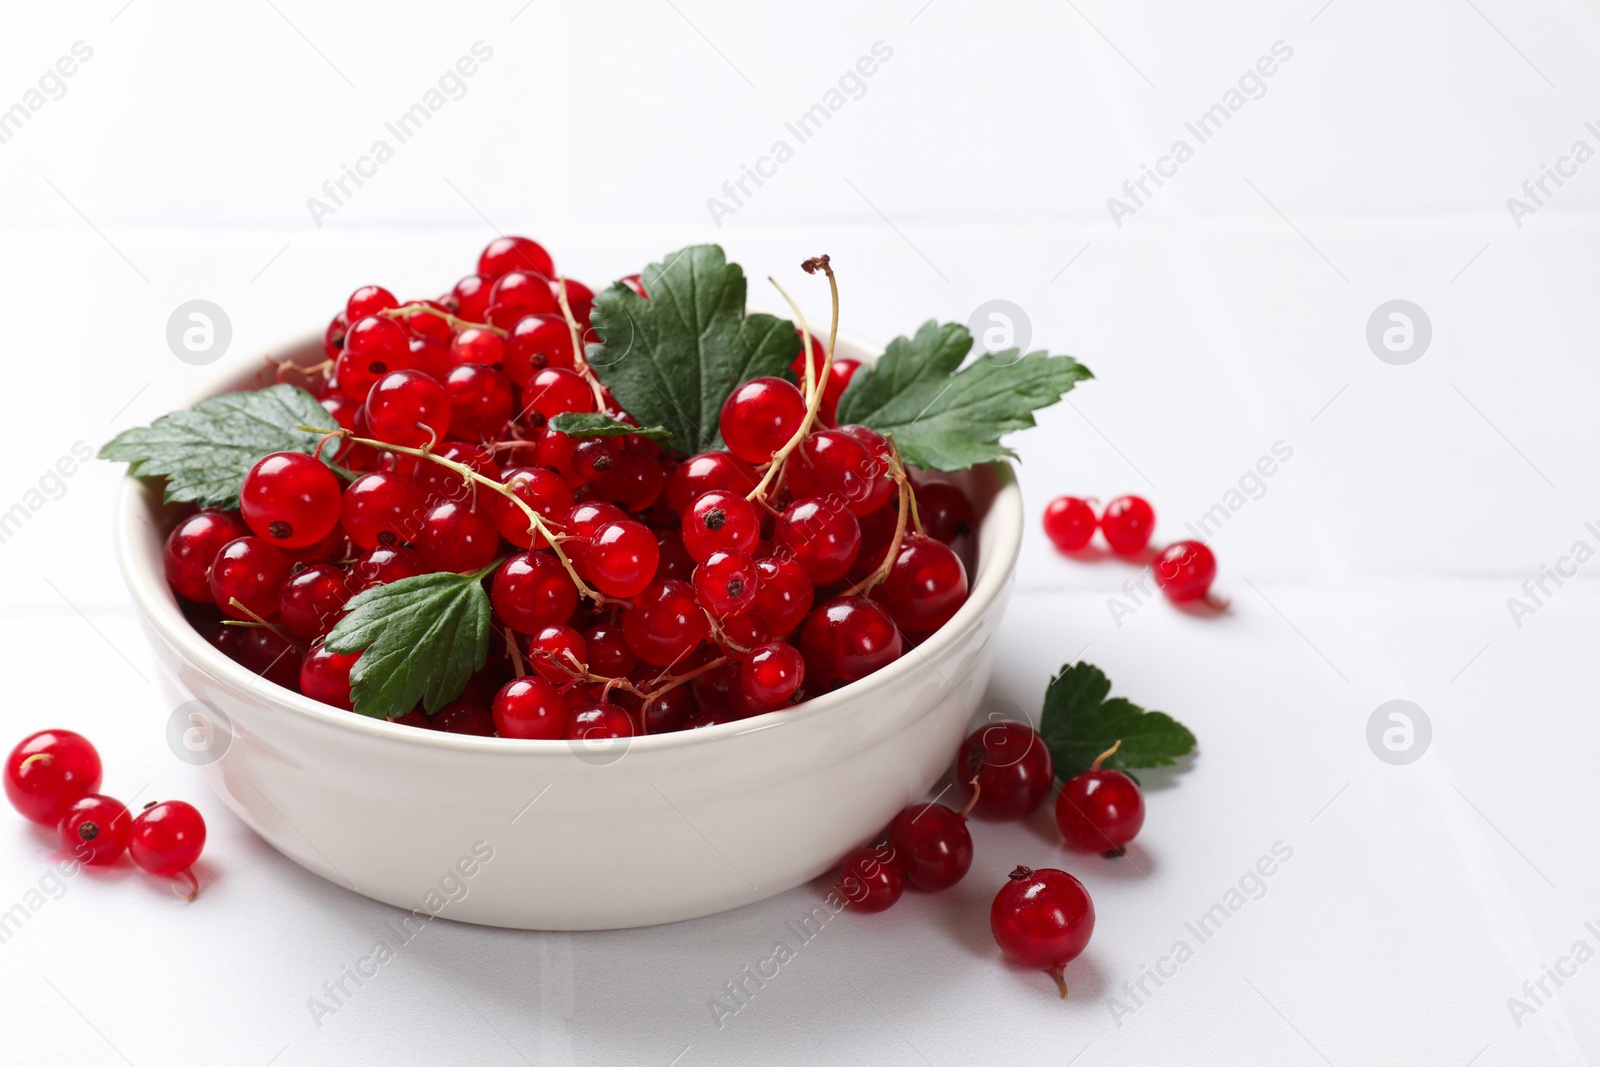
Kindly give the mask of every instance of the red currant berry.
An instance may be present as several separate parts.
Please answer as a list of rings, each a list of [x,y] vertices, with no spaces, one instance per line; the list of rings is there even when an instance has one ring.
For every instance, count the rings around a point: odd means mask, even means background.
[[[495,732],[495,721],[490,711],[478,704],[465,700],[458,700],[446,705],[431,717],[430,723],[433,728],[445,732],[473,736],[493,736]]]
[[[898,530],[899,507],[884,507],[868,515],[858,517],[861,534],[861,546],[854,561],[845,577],[852,582],[860,582],[872,575],[882,566],[898,533],[910,532]]]
[[[386,375],[373,385],[366,399],[367,423],[373,435],[381,440],[406,447],[417,448],[442,441],[450,427],[451,407],[449,395],[439,382],[423,372],[414,370],[397,370]]]
[[[450,346],[450,359],[455,366],[478,365],[502,370],[505,353],[505,344],[501,337],[491,330],[479,327],[469,327],[453,337]]]
[[[1154,575],[1157,583],[1172,601],[1180,603],[1206,599],[1216,574],[1216,559],[1209,547],[1198,541],[1187,540],[1175,543],[1162,550],[1153,564]]]
[[[403,308],[419,310],[408,312],[403,321],[415,337],[438,343],[436,347],[442,347],[442,355],[448,367],[448,350],[455,334],[454,326],[440,314],[432,314],[429,310],[449,314],[449,307],[442,302],[430,300],[408,301]]]
[[[911,886],[922,891],[941,891],[958,883],[970,868],[973,856],[973,845],[964,815],[938,803],[921,803],[906,808],[897,815],[888,828],[888,845],[898,859]]]
[[[580,440],[573,448],[573,470],[591,481],[601,477],[614,466],[622,449],[621,443],[615,437],[593,437]]]
[[[399,307],[399,302],[390,291],[380,286],[370,285],[358,288],[348,299],[345,310],[347,320],[353,322],[371,315],[376,315],[383,311]]]
[[[375,472],[358,477],[344,492],[341,507],[341,524],[354,543],[364,549],[414,540],[420,528],[421,496],[411,478],[395,472]]]
[[[6,795],[13,807],[31,821],[54,827],[73,804],[99,787],[103,766],[94,746],[79,733],[60,729],[50,729],[31,734],[15,746],[6,760],[4,778]]]
[[[546,680],[560,684],[572,681],[576,674],[585,670],[589,655],[587,644],[582,634],[565,624],[555,624],[543,628],[531,637],[529,659],[533,670]]]
[[[1113,500],[1106,506],[1100,520],[1100,529],[1114,552],[1120,555],[1129,556],[1137,555],[1148,545],[1154,528],[1155,518],[1153,510],[1145,500],[1136,496],[1123,496]]]
[[[312,545],[328,535],[339,522],[341,486],[336,475],[320,460],[301,452],[278,452],[269,455],[256,462],[245,476],[240,492],[241,515],[253,532],[279,547],[296,548]]]
[[[823,398],[819,410],[819,417],[827,424],[835,423],[838,402],[861,364],[856,360],[845,358],[835,358],[829,368],[828,376],[824,384]]]
[[[132,820],[127,808],[118,800],[98,794],[88,794],[71,804],[58,823],[58,836],[63,846],[82,862],[97,866],[109,864],[119,859],[128,846]]]
[[[284,624],[298,636],[309,639],[321,637],[328,633],[343,615],[344,606],[353,594],[352,583],[343,571],[329,564],[316,564],[294,574],[284,585],[279,602],[279,616]]]
[[[530,314],[541,314],[561,318],[560,306],[549,290],[547,280],[540,275],[529,271],[513,270],[503,275],[495,282],[490,295],[490,305],[488,313],[488,322],[503,329],[514,325],[517,320]]]
[[[456,314],[467,321],[480,323],[485,322],[494,279],[477,274],[470,274],[458,281],[446,301],[446,305],[453,305]]]
[[[800,565],[793,560],[770,557],[756,560],[758,586],[751,613],[762,617],[770,628],[769,640],[780,640],[788,637],[804,621],[814,603],[814,585]]]
[[[546,278],[553,278],[555,274],[552,257],[540,244],[528,238],[517,236],[502,236],[491,241],[481,253],[478,262],[478,275],[492,281],[513,270],[532,271]]]
[[[494,523],[486,516],[461,503],[446,502],[434,506],[424,514],[416,541],[417,551],[428,566],[435,571],[473,572],[488,566],[498,554],[500,539]]]
[[[724,490],[713,490],[702,494],[694,500],[682,523],[682,535],[685,548],[696,563],[704,563],[715,551],[738,552],[748,555],[754,552],[760,539],[761,516],[755,505],[737,493]]]
[[[1045,510],[1043,521],[1045,532],[1057,549],[1064,552],[1079,551],[1087,546],[1098,524],[1097,519],[1089,502],[1073,496],[1063,496],[1052,500]]]
[[[525,389],[538,372],[550,368],[570,370],[576,366],[570,328],[562,316],[548,314],[530,314],[517,320],[504,344],[503,368],[513,382]]]
[[[200,811],[184,801],[152,802],[133,818],[127,849],[135,865],[149,873],[167,877],[186,876],[193,887],[188,899],[193,899],[199,890],[190,869],[200,856],[206,840],[206,827]]]
[[[518,498],[551,526],[560,526],[574,507],[572,492],[558,474],[539,467],[511,467],[502,473],[501,480]],[[542,534],[534,534],[527,513],[502,494],[493,493],[486,496],[487,508],[501,536],[518,547],[548,547],[548,542]]]
[[[839,880],[834,887],[856,910],[869,913],[884,911],[898,901],[903,894],[906,882],[905,874],[895,854],[886,847],[856,849],[844,858]]]
[[[511,381],[501,372],[491,367],[470,363],[455,367],[445,376],[444,383],[450,410],[448,422],[451,432],[460,437],[477,440],[493,438],[501,433],[509,422],[515,406],[515,396]]]
[[[588,286],[569,278],[561,281],[551,278],[550,283],[551,291],[556,297],[559,305],[561,285],[565,285],[568,304],[575,320],[582,326],[589,325],[595,294]]]
[[[301,652],[290,640],[275,629],[261,626],[246,627],[239,641],[237,661],[255,673],[276,684],[292,690],[298,688],[298,676],[302,661]]]
[[[944,625],[967,600],[968,582],[964,565],[954,551],[943,543],[923,535],[911,534],[903,539],[900,550],[885,580],[874,592],[874,596],[886,607],[898,627],[907,632],[930,633]]]
[[[644,448],[630,447],[622,450],[612,465],[593,483],[592,492],[603,499],[610,500],[631,511],[644,511],[657,501],[665,487],[666,477],[657,458]],[[576,464],[578,457],[575,449],[574,458]]]
[[[681,729],[696,707],[691,687],[687,685],[680,685],[657,694],[641,711],[641,734],[661,734]]]
[[[325,330],[323,342],[325,355],[328,359],[337,361],[342,351],[344,344],[349,322],[344,312],[340,311],[330,321]]]
[[[565,740],[579,742],[597,742],[632,737],[636,732],[634,720],[628,712],[615,704],[604,702],[593,702],[580,705],[574,708],[565,732]]]
[[[721,618],[739,615],[752,605],[758,589],[759,576],[753,560],[742,552],[714,552],[694,570],[693,585],[700,604],[714,616]]]
[[[531,462],[521,457],[521,448],[513,451],[507,461],[514,458],[516,463],[538,466],[557,473],[570,489],[577,489],[586,484],[586,479],[573,469],[573,455],[577,440],[565,434],[545,428],[538,431],[538,439]],[[533,413],[530,417],[534,420],[542,420],[542,416]]]
[[[209,604],[213,602],[209,581],[209,571],[220,549],[230,541],[249,535],[250,531],[235,513],[206,510],[188,516],[176,526],[166,540],[163,556],[164,573],[168,583],[176,593],[188,600]]]
[[[974,513],[970,500],[959,487],[950,482],[929,481],[917,484],[914,489],[919,515],[928,536],[947,544],[971,532],[974,521]]]
[[[643,591],[655,575],[659,559],[658,546],[654,535],[642,524],[629,519],[604,524],[594,532],[585,555],[586,573],[600,593],[619,598],[629,598]]]
[[[587,382],[574,371],[556,367],[548,367],[535,373],[525,386],[522,396],[523,410],[535,412],[547,421],[559,414],[575,412],[582,413],[596,411],[596,402],[593,392]]]
[[[751,466],[728,452],[717,451],[695,455],[682,462],[667,481],[667,503],[675,514],[682,516],[699,496],[713,490],[727,490],[744,498],[759,485],[760,477]]]
[[[1084,885],[1071,875],[1058,869],[1032,869],[1018,865],[997,894],[990,910],[991,928],[996,941],[1005,954],[1023,966],[1045,970],[1055,979],[1063,999],[1068,996],[1063,971],[1065,964],[1080,955],[1089,942],[1095,924],[1094,908]]]
[[[623,634],[628,646],[639,659],[656,666],[671,666],[706,640],[710,628],[690,586],[680,581],[656,581],[636,598],[633,605],[622,616]]]
[[[859,516],[877,511],[887,502],[896,487],[889,476],[887,463],[881,456],[887,454],[886,444],[881,455],[845,428],[815,432],[805,439],[792,456],[784,472],[789,490],[795,497],[823,497],[842,500],[851,511]],[[884,440],[866,427],[852,427],[878,438],[880,443]]]
[[[350,674],[359,657],[359,653],[342,654],[333,652],[319,643],[305,658],[300,667],[300,691],[309,698],[346,710],[352,709]]]
[[[450,356],[448,341],[430,338],[412,337],[409,342],[409,357],[404,367],[394,368],[420,372],[440,383],[454,366]],[[440,321],[428,316],[417,316],[417,321]]]
[[[761,377],[745,383],[733,391],[724,402],[720,417],[720,431],[729,451],[750,464],[765,463],[794,436],[804,419],[807,408],[800,392],[794,385],[776,377]]]
[[[591,628],[583,635],[588,653],[588,666],[593,673],[608,678],[628,676],[637,667],[638,659],[628,642],[621,626],[611,625],[602,625]]]
[[[656,530],[659,560],[657,574],[662,579],[669,578],[692,582],[693,571],[696,565],[684,546],[681,532],[677,529],[668,529]]]
[[[496,615],[510,628],[521,633],[534,634],[549,626],[565,623],[576,609],[578,592],[570,577],[553,555],[547,552],[535,551],[513,555],[496,571],[491,587],[491,601]]]
[[[789,644],[778,642],[762,644],[752,649],[740,668],[740,685],[753,702],[762,707],[776,707],[790,700],[803,682],[805,675],[805,662],[799,651]]]
[[[955,786],[965,800],[971,803],[976,791],[977,799],[972,811],[985,818],[999,820],[1023,818],[1037,809],[1051,791],[1053,783],[1053,763],[1049,749],[1041,736],[1026,724],[1013,721],[989,723],[970,734],[960,748],[956,761]]]
[[[843,596],[826,602],[811,613],[802,629],[800,643],[809,676],[826,685],[840,685],[855,681],[878,670],[899,658],[904,648],[901,633],[886,612],[876,604],[859,596]]]
[[[380,546],[366,552],[351,565],[350,574],[354,582],[353,588],[355,592],[427,573],[426,565],[417,553],[403,546]]]
[[[333,417],[340,428],[354,432],[358,436],[368,436],[362,402],[353,399],[341,391],[326,392],[319,400],[319,404]],[[326,455],[329,448],[334,448],[333,456],[334,462],[348,470],[364,471],[374,469],[377,464],[379,452],[371,446],[348,440],[341,440],[322,446]]]
[[[388,317],[369,316],[354,323],[346,335],[344,347],[337,361],[335,372],[341,391],[355,400],[363,401],[375,382],[389,372],[410,365],[409,335],[403,326]]]
[[[428,507],[447,501],[455,501],[475,506],[480,495],[475,483],[460,472],[444,464],[402,454],[398,456],[397,471],[411,470],[417,487]],[[499,469],[493,454],[484,445],[458,440],[450,440],[432,452],[432,456],[466,466],[476,474],[490,479],[498,477]]]
[[[1115,745],[1111,751],[1101,756],[1091,767],[1067,780],[1058,797],[1055,809],[1056,822],[1067,844],[1074,849],[1103,852],[1108,855],[1122,855],[1142,827],[1145,816],[1145,806],[1139,786],[1126,774],[1116,769],[1101,768],[1100,763],[1116,749]]]
[[[516,679],[505,684],[494,697],[492,712],[495,729],[502,737],[522,739],[559,740],[565,733],[568,718],[564,700],[557,688],[548,681],[530,676]]]
[[[629,289],[641,298],[648,300],[649,296],[643,285],[641,278],[639,274],[631,274],[624,276],[618,280]]]
[[[277,610],[282,589],[289,576],[290,562],[284,554],[267,541],[258,537],[243,537],[230,542],[219,551],[210,571],[210,586],[214,604],[235,619],[263,619]]]
[[[807,497],[794,502],[778,517],[773,530],[774,553],[794,559],[818,587],[828,585],[844,577],[856,559],[861,543],[861,531],[855,515],[842,504],[827,498]]]

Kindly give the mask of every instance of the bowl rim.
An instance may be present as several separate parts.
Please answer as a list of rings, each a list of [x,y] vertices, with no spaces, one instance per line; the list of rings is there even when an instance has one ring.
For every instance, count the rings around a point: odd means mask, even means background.
[[[247,693],[254,700],[303,716],[327,727],[384,741],[450,750],[570,758],[572,742],[480,736],[419,729],[337,708],[276,685],[226,656],[189,623],[159,569],[138,558],[133,545],[151,523],[146,509],[148,483],[128,473],[123,479],[115,504],[114,543],[120,569],[140,615],[189,661],[209,675]],[[626,741],[629,756],[715,742],[847,713],[877,690],[904,682],[912,673],[952,647],[988,612],[1012,580],[1020,553],[1023,525],[1022,495],[1009,459],[987,464],[996,482],[994,496],[982,521],[978,560],[994,554],[959,610],[942,627],[891,664],[859,680],[794,706],[700,728],[634,736]],[[183,408],[237,387],[250,379],[246,364],[241,363],[190,396]],[[835,355],[876,360],[884,349],[850,332],[840,331]],[[294,353],[322,343],[320,331],[298,336],[265,352]]]

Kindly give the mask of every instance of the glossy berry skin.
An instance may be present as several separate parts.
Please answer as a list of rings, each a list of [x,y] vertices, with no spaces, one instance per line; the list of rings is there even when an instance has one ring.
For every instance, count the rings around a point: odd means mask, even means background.
[[[296,689],[302,660],[300,651],[290,640],[273,628],[253,626],[245,629],[239,640],[237,661],[246,667],[266,679],[291,690]]]
[[[319,644],[309,653],[301,664],[300,677],[300,689],[304,696],[349,711],[352,706],[350,673],[359,657],[359,653],[342,654],[333,652]]]
[[[616,438],[594,437],[581,440],[573,447],[573,467],[575,472],[582,475],[590,481],[603,477],[615,464],[622,450],[621,444]]]
[[[756,597],[759,577],[754,561],[741,552],[715,552],[694,569],[693,584],[699,604],[718,618],[737,616],[749,608]]]
[[[856,849],[844,858],[835,890],[848,901],[850,906],[861,912],[874,913],[884,911],[899,900],[905,889],[906,877],[895,853],[886,847]]]
[[[816,586],[828,585],[844,577],[856,559],[861,543],[861,531],[855,515],[843,505],[825,498],[807,497],[794,502],[781,513],[774,525],[772,537],[775,555],[784,555],[795,560]]]
[[[923,535],[911,534],[904,538],[899,552],[885,581],[872,593],[903,631],[929,633],[943,626],[967,600],[968,582],[964,565],[954,551],[943,543]]]
[[[427,573],[426,565],[415,551],[401,546],[380,546],[364,553],[349,567],[348,574],[354,583],[354,591],[358,592],[376,586]]]
[[[1187,540],[1172,544],[1159,553],[1152,566],[1156,581],[1168,598],[1179,603],[1205,599],[1215,577],[1217,566],[1215,557],[1209,547],[1198,541]]]
[[[792,559],[766,557],[756,561],[758,588],[751,612],[764,618],[770,628],[770,639],[776,640],[786,638],[804,621],[814,603],[814,585],[801,566]]]
[[[491,330],[479,327],[469,327],[454,336],[450,343],[450,359],[455,366],[476,365],[494,369],[502,369],[505,352],[505,341],[496,333]]]
[[[680,581],[669,580],[655,582],[636,598],[632,607],[622,614],[623,636],[630,650],[644,662],[660,667],[673,665],[704,641],[709,631],[708,623],[689,585]]]
[[[958,485],[941,481],[930,481],[917,484],[914,491],[920,517],[927,535],[947,544],[973,531],[974,514],[970,500]]]
[[[509,377],[493,367],[469,363],[454,368],[445,376],[444,385],[450,409],[449,428],[456,436],[472,440],[492,438],[504,430],[510,419],[515,405],[514,391]]]
[[[450,428],[451,402],[445,387],[431,376],[419,370],[397,370],[386,375],[374,384],[365,401],[367,421],[372,436],[393,444],[414,448],[442,442]]]
[[[960,813],[938,803],[920,803],[902,810],[891,823],[888,832],[888,845],[895,853],[910,885],[922,891],[939,891],[957,884],[970,868],[973,856],[973,844],[965,819]]]
[[[966,738],[958,753],[954,775],[956,788],[966,802],[972,799],[972,780],[977,777],[980,789],[973,812],[985,818],[999,820],[1023,818],[1036,810],[1052,790],[1054,769],[1050,750],[1041,736],[1026,724],[1013,721],[999,721],[981,727]]]
[[[424,514],[416,541],[416,548],[423,560],[432,570],[465,573],[480,570],[493,562],[499,550],[500,537],[494,523],[486,516],[465,505],[453,501],[436,505]]]
[[[58,837],[62,845],[80,861],[90,865],[100,866],[112,863],[122,856],[128,845],[132,820],[127,808],[117,799],[97,794],[88,794],[70,805],[58,823]]]
[[[621,677],[631,674],[638,665],[638,658],[629,645],[621,625],[606,625],[591,627],[583,635],[588,653],[588,664],[591,672],[606,677]]]
[[[253,533],[282,548],[298,548],[312,545],[332,532],[339,520],[341,487],[337,476],[321,461],[305,453],[280,452],[268,455],[256,462],[245,476],[240,491],[241,515]]]
[[[478,261],[478,274],[484,278],[492,281],[513,270],[531,271],[551,279],[555,275],[552,257],[540,244],[528,238],[519,236],[502,236],[493,240],[483,249]]]
[[[659,550],[655,537],[647,527],[633,520],[623,520],[604,524],[594,532],[585,555],[586,574],[602,594],[619,598],[629,598],[643,591],[654,578],[659,558]]]
[[[898,659],[904,649],[901,633],[886,612],[877,604],[858,596],[844,596],[828,601],[813,611],[807,619],[801,632],[800,647],[806,662],[808,675],[825,684],[838,685],[858,680]]]
[[[540,467],[518,466],[504,470],[500,476],[502,483],[551,526],[560,526],[574,505],[573,493],[558,474]],[[548,543],[544,535],[533,533],[527,513],[500,493],[485,494],[486,507],[501,536],[520,548],[547,547]]]
[[[756,506],[741,495],[727,490],[713,490],[702,494],[694,500],[683,519],[681,529],[685,550],[698,563],[704,563],[715,552],[737,552],[749,555],[753,553],[760,539],[761,518]]]
[[[511,556],[495,573],[490,592],[494,612],[506,625],[521,633],[536,634],[546,627],[566,623],[577,606],[578,592],[570,577],[550,552],[536,551]]]
[[[458,316],[470,322],[485,323],[490,297],[495,279],[474,273],[465,276],[458,281],[445,301],[448,306],[452,306]]]
[[[753,702],[763,707],[776,707],[791,699],[805,679],[805,662],[799,651],[787,643],[778,642],[759,645],[752,650],[740,667],[740,685]]]
[[[559,304],[549,289],[547,279],[540,273],[518,269],[503,274],[495,282],[490,295],[489,322],[503,328],[514,324],[515,319],[531,314],[560,315]]]
[[[683,516],[698,497],[713,490],[727,490],[740,497],[746,497],[759,483],[760,477],[751,465],[723,450],[694,455],[683,461],[668,480],[666,492],[669,506],[676,515]]]
[[[353,399],[364,402],[374,383],[389,372],[410,365],[410,339],[406,329],[389,317],[369,316],[354,323],[346,334],[343,348],[336,363],[335,374],[341,391]]]
[[[586,285],[570,278],[558,280],[551,276],[549,284],[552,292],[559,304],[561,286],[565,286],[568,304],[574,317],[581,327],[589,324],[596,293]]]
[[[344,606],[353,594],[357,580],[346,575],[340,568],[327,564],[315,564],[292,575],[283,587],[279,603],[279,617],[283,624],[300,637],[310,639],[318,638],[328,633],[342,616]]]
[[[290,574],[290,560],[267,540],[249,535],[230,542],[220,550],[211,568],[210,586],[214,603],[224,612],[237,619],[266,618],[277,610],[282,589]],[[234,606],[234,599],[243,607]]]
[[[102,763],[94,746],[80,734],[69,730],[51,729],[32,734],[17,744],[7,758],[4,770],[5,793],[13,807],[31,821],[54,828],[70,806],[81,798],[94,792],[99,786],[102,774]]]
[[[502,737],[522,739],[559,740],[564,736],[568,719],[565,701],[555,686],[541,678],[529,676],[512,680],[504,685],[494,697],[492,709],[495,730]]]
[[[468,700],[458,700],[446,705],[433,715],[430,721],[431,728],[445,732],[473,736],[494,736],[495,724],[490,710]]]
[[[528,389],[535,376],[545,369],[560,369],[570,371],[576,365],[570,329],[560,314],[531,314],[521,317],[512,328],[504,343],[503,370],[519,388]]]
[[[1143,551],[1149,542],[1154,528],[1155,518],[1153,510],[1145,500],[1136,496],[1123,496],[1108,502],[1100,520],[1101,532],[1115,553],[1126,556],[1133,556]]]
[[[882,508],[896,488],[888,473],[888,464],[881,456],[886,453],[886,445],[881,437],[866,427],[852,427],[877,439],[882,454],[845,428],[819,431],[808,436],[790,458],[785,474],[790,492],[797,498],[810,496],[840,499],[856,515],[867,515]]]
[[[606,502],[587,500],[574,504],[559,522],[568,536],[563,543],[563,549],[582,575],[585,568],[589,544],[597,530],[608,523],[629,519],[627,513],[614,505]]]
[[[779,378],[762,376],[737,387],[727,398],[722,407],[719,426],[726,446],[735,456],[751,464],[764,464],[795,435],[805,417],[805,403],[797,386]]]
[[[345,490],[341,505],[341,524],[354,543],[365,550],[415,540],[420,528],[421,497],[412,478],[394,471],[381,471],[362,475]]]
[[[360,287],[348,298],[345,311],[346,320],[353,322],[370,315],[376,315],[382,311],[397,308],[400,304],[393,294],[381,286],[370,285]]]
[[[135,865],[150,873],[170,877],[188,870],[199,858],[206,840],[206,828],[202,815],[191,805],[182,801],[150,802],[133,820],[128,845],[128,852]]]
[[[1079,773],[1065,783],[1057,800],[1055,810],[1056,822],[1067,844],[1074,849],[1116,854],[1120,855],[1142,827],[1146,814],[1141,790],[1129,776],[1115,769],[1103,768]]]
[[[583,670],[589,659],[588,648],[584,636],[570,626],[563,624],[554,624],[543,628],[533,635],[529,644],[529,663],[533,670],[547,681],[564,684],[573,680],[575,673]]]
[[[566,741],[597,742],[632,737],[636,732],[634,720],[624,709],[614,704],[602,702],[579,704],[573,711],[564,734]]]
[[[602,499],[610,500],[631,511],[642,511],[650,507],[662,493],[666,479],[658,459],[643,448],[624,448],[618,455],[614,463],[593,482],[592,493]]]
[[[1053,500],[1047,505],[1043,518],[1043,527],[1048,537],[1058,550],[1065,552],[1080,551],[1088,545],[1098,525],[1098,521],[1090,504],[1082,499],[1070,496],[1062,496]]]
[[[167,537],[163,554],[164,574],[168,583],[178,595],[188,600],[209,604],[213,602],[209,582],[209,571],[220,549],[230,541],[249,535],[250,531],[235,513],[205,510],[189,516],[181,521]]]
[[[1031,869],[1019,866],[1010,875],[991,906],[991,929],[998,945],[1009,958],[1024,966],[1049,971],[1057,981],[1064,999],[1068,992],[1061,972],[1064,965],[1081,954],[1093,934],[1095,911],[1084,885],[1071,875],[1058,869]]]
[[[535,373],[524,388],[522,399],[524,411],[533,411],[547,421],[559,414],[592,412],[596,410],[595,396],[589,384],[574,371],[558,367],[548,367]]]

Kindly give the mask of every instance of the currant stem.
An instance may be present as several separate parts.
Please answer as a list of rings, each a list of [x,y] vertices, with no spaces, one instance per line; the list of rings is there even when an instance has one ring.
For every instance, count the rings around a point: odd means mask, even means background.
[[[1102,753],[1094,760],[1089,769],[1091,771],[1096,771],[1100,770],[1102,763],[1116,753],[1120,748],[1122,742],[1119,738],[1111,748]]]
[[[557,297],[568,326],[573,352],[575,370],[588,382],[596,400],[597,410],[602,412],[606,409],[602,385],[587,362],[582,344],[579,327],[570,307],[564,275],[558,275]]]
[[[853,586],[846,595],[864,594],[887,578],[898,559],[907,527],[908,519],[915,511],[915,502],[909,478],[891,434],[885,437],[890,450],[889,457],[890,475],[897,483],[899,494],[896,528],[888,551],[882,563],[865,579]]]
[[[765,504],[766,493],[782,470],[789,456],[805,439],[816,420],[825,394],[825,383],[830,372],[837,335],[839,315],[838,287],[832,269],[828,265],[828,257],[824,255],[808,261],[801,266],[809,273],[813,272],[817,263],[826,272],[830,286],[832,308],[830,333],[821,368],[815,368],[809,327],[804,315],[796,303],[775,279],[768,279],[784,298],[800,323],[806,361],[807,406],[804,418],[791,439],[773,456],[761,481],[746,498]]]
[[[180,888],[174,887],[173,891],[177,895],[183,896],[186,901],[193,901],[199,894],[199,885],[190,868],[186,868],[176,876],[187,880],[190,888],[186,895]]]
[[[458,332],[470,328],[476,328],[490,332],[503,339],[509,336],[509,331],[491,324],[472,322],[447,312],[421,304],[409,304],[400,307],[384,310],[378,313],[388,318],[408,319],[411,315],[420,313],[429,314],[441,319],[450,325]]]
[[[326,438],[340,437],[381,450],[386,450],[432,461],[456,472],[469,482],[479,484],[500,494],[515,504],[529,518],[529,533],[543,536],[581,595],[602,606],[619,602],[606,597],[589,587],[580,576],[558,543],[560,536],[551,531],[541,516],[507,486],[483,475],[463,464],[434,454],[425,449],[410,448],[372,439],[357,437],[344,429],[330,430],[302,426],[297,428],[309,432],[324,434]]]
[[[1048,969],[1047,973],[1054,979],[1060,991],[1060,995],[1061,999],[1068,999],[1068,988],[1065,982],[1063,969],[1060,965]]]
[[[48,765],[53,761],[53,757],[51,753],[45,752],[43,753],[36,753],[25,758],[19,766],[19,775],[26,772],[28,768],[37,763],[43,765]]]
[[[508,655],[512,662],[514,673],[514,677],[519,678],[526,676],[527,672],[526,665],[513,634],[508,631],[502,631],[502,635],[505,641]]]
[[[959,814],[964,821],[968,817],[978,801],[981,793],[981,786],[979,776],[974,776],[970,783],[973,789],[973,794]]]
[[[253,622],[248,625],[268,629],[294,647],[304,652],[305,646],[279,625],[269,622],[253,611],[236,598],[230,598],[229,606],[237,609],[247,614]],[[237,622],[244,622],[241,620],[231,620]],[[228,620],[223,620],[226,625]]]

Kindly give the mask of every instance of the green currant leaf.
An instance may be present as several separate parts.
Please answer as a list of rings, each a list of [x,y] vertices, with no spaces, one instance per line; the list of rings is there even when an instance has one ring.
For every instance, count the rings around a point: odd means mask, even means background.
[[[250,468],[265,455],[279,451],[314,452],[322,436],[296,427],[332,425],[334,420],[310,393],[286,383],[259,390],[226,393],[202,401],[191,410],[174,412],[158,419],[150,426],[128,429],[101,448],[99,458],[130,464],[131,473],[140,477],[166,477],[165,502],[193,502],[206,506],[237,508],[239,491]]]
[[[724,400],[739,384],[757,377],[782,374],[800,351],[801,342],[791,322],[766,314],[745,315],[747,283],[741,267],[727,262],[723,250],[714,244],[688,247],[644,268],[641,281],[650,298],[644,299],[619,282],[597,295],[591,321],[602,342],[588,346],[587,361],[621,406],[643,425],[665,428],[674,447],[690,454],[720,447],[719,417]]]
[[[1003,434],[1035,425],[1034,411],[1053,405],[1079,381],[1094,377],[1091,372],[1072,357],[1036,352],[1025,355],[1014,349],[984,356],[962,369],[961,364],[973,345],[970,333],[960,324],[939,325],[930,319],[912,338],[900,337],[891,342],[875,366],[863,366],[856,372],[838,404],[838,422],[864,424],[884,434],[892,434],[906,462],[925,469],[955,471],[1016,454],[998,443]]]
[[[1040,732],[1051,749],[1056,776],[1064,780],[1090,767],[1096,757],[1120,741],[1120,748],[1101,765],[1122,770],[1166,766],[1193,751],[1196,741],[1192,732],[1164,712],[1145,710],[1123,698],[1108,698],[1111,682],[1101,670],[1082,661],[1066,666],[1051,680],[1045,696]]]
[[[635,435],[665,444],[671,439],[670,431],[660,426],[641,427],[630,424],[601,413],[586,413],[568,412],[558,414],[549,421],[549,426],[559,432],[576,438],[597,437],[609,437]]]
[[[421,702],[431,714],[461,694],[471,676],[485,664],[490,640],[490,601],[482,580],[498,563],[472,574],[438,572],[402,579],[364,591],[349,601],[346,613],[326,639],[326,648],[341,654],[361,653],[351,673],[354,711],[373,717],[401,716]]]

